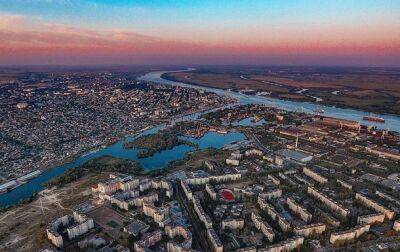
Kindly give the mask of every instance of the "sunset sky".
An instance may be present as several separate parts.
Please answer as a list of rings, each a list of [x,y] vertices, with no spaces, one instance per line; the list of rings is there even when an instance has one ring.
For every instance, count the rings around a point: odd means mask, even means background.
[[[167,1],[155,0],[118,1],[104,0],[0,0],[0,65],[9,65],[48,64],[53,65],[166,64],[217,64],[346,65],[400,66],[400,0],[253,0],[171,0]]]

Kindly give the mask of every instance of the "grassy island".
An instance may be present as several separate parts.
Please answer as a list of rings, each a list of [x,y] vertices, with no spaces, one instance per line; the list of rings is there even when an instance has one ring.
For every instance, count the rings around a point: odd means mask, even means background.
[[[139,137],[131,141],[124,143],[124,148],[128,149],[135,148],[140,149],[137,154],[137,158],[144,158],[152,156],[158,152],[160,152],[164,150],[171,149],[176,146],[185,144],[193,147],[197,148],[196,144],[186,140],[179,138],[180,134],[175,132],[169,131],[160,131],[158,133]]]

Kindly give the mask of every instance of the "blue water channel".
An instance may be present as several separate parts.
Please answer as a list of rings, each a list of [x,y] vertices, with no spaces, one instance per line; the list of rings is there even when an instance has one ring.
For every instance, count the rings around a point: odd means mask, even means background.
[[[187,145],[180,145],[167,150],[161,151],[150,157],[137,159],[137,149],[127,149],[123,148],[123,144],[127,141],[134,139],[134,137],[127,137],[105,148],[87,153],[79,157],[71,163],[53,168],[42,172],[42,174],[22,185],[6,193],[0,194],[0,208],[16,204],[23,200],[29,199],[33,194],[44,189],[43,184],[44,183],[64,173],[69,169],[77,167],[92,159],[107,155],[119,158],[138,161],[142,165],[145,170],[159,169],[165,167],[169,162],[181,159],[189,152],[195,150],[195,148]],[[210,147],[219,148],[236,141],[241,141],[246,138],[242,133],[236,132],[230,132],[226,134],[221,134],[214,132],[208,132],[200,138],[184,137],[182,138],[197,144],[200,149],[205,149]],[[164,128],[165,128],[165,125],[161,125],[142,132],[135,137],[155,133]],[[185,117],[185,119],[197,118],[197,115]]]

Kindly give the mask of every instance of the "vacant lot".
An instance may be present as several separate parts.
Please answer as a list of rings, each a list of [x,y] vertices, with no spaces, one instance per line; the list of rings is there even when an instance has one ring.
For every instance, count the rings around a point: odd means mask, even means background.
[[[124,222],[128,220],[123,215],[119,213],[115,210],[110,207],[106,206],[102,206],[102,207],[96,209],[88,214],[89,217],[93,218],[94,221],[96,225],[100,226],[103,230],[103,231],[115,239],[118,239],[121,235],[125,234],[119,230],[124,227]]]
[[[48,243],[45,230],[48,223],[55,218],[66,214],[70,214],[73,207],[77,204],[87,200],[90,193],[90,187],[94,184],[108,176],[108,174],[102,174],[98,175],[90,175],[83,178],[60,189],[50,190],[43,191],[38,199],[32,202],[0,214],[0,251],[38,251],[40,248]]]

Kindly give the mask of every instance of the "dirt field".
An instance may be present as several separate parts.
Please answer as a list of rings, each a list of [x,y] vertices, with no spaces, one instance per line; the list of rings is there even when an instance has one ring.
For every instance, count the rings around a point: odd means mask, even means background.
[[[281,93],[288,92],[287,88],[281,86],[265,83],[262,82],[262,81],[250,79],[245,79],[233,74],[225,74],[203,73],[198,73],[194,72],[186,73],[188,72],[181,73],[171,73],[167,75],[169,78],[192,84],[199,85],[215,87],[223,89],[235,89],[233,90],[246,89],[261,90]]]
[[[60,189],[43,191],[38,199],[28,204],[10,210],[4,213],[0,214],[0,251],[37,251],[48,243],[45,230],[48,223],[56,217],[71,213],[71,209],[77,204],[81,203],[89,198],[91,184],[92,185],[108,176],[108,174],[102,174],[100,175],[91,175],[83,178]]]
[[[120,228],[125,227],[124,222],[129,220],[124,216],[120,214],[115,210],[111,208],[106,206],[103,206],[97,209],[96,209],[88,214],[88,216],[92,218],[96,224],[100,226],[104,232],[108,233],[109,235],[115,239],[117,239],[121,236],[122,236],[126,235],[124,233],[120,231]]]

